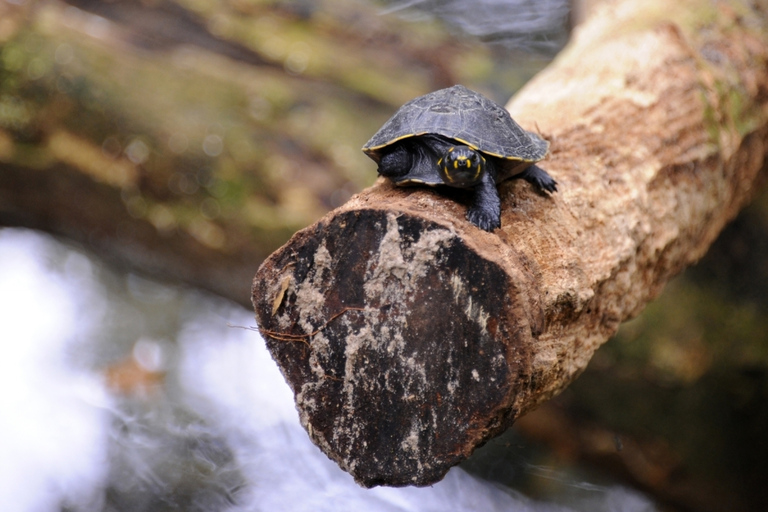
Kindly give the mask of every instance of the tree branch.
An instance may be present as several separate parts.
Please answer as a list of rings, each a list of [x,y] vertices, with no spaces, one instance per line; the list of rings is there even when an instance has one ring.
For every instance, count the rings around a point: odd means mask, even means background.
[[[293,238],[263,263],[254,280],[253,303],[268,346],[295,393],[301,420],[314,442],[362,485],[429,485],[520,416],[565,388],[586,366],[595,350],[660,292],[668,279],[702,256],[723,227],[750,198],[768,153],[768,41],[765,12],[752,11],[749,3],[692,1],[668,9],[660,3],[626,1],[605,3],[577,32],[573,41],[552,66],[529,83],[509,106],[516,120],[527,129],[538,129],[552,144],[550,157],[541,164],[558,180],[560,192],[550,198],[538,195],[522,180],[501,183],[502,228],[490,234],[466,222],[463,200],[431,189],[399,189],[383,179]]]

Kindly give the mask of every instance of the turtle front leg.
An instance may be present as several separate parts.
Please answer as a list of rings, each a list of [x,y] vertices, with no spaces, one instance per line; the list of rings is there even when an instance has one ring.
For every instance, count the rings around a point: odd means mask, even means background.
[[[552,193],[557,191],[557,183],[546,171],[534,164],[515,177],[524,179],[530,183],[540,192],[547,192]]]
[[[475,188],[475,194],[473,203],[467,211],[466,217],[471,223],[484,230],[489,232],[500,227],[500,200],[495,182],[490,172],[485,172],[480,183]]]

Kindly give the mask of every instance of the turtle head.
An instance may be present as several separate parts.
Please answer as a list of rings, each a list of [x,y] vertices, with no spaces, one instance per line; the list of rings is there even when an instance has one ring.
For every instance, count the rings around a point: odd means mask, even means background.
[[[465,145],[451,146],[441,159],[437,162],[441,177],[446,185],[461,188],[469,188],[479,184],[486,170],[486,160],[479,152]]]

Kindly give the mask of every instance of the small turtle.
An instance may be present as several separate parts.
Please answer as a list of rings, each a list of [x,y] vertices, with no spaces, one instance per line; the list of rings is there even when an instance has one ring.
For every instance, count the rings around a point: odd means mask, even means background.
[[[400,186],[421,185],[437,186],[441,185],[474,190],[474,200],[467,212],[467,220],[487,232],[500,227],[500,201],[496,184],[510,178],[523,178],[541,192],[556,192],[556,182],[548,173],[536,165],[548,152],[549,143],[538,136],[521,128],[503,107],[460,84],[413,99],[403,105],[361,149],[378,164],[378,172]]]

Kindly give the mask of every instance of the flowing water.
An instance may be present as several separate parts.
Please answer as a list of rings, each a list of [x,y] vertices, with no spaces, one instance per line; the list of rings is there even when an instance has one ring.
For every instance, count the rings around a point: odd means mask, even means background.
[[[540,52],[550,54],[554,53],[564,45],[567,37],[567,26],[569,22],[572,2],[567,0],[387,0],[383,3],[388,5],[387,13],[397,13],[407,18],[417,18],[421,16],[437,17],[449,26],[457,28],[469,36],[476,37],[485,42],[498,44],[508,49]]]

